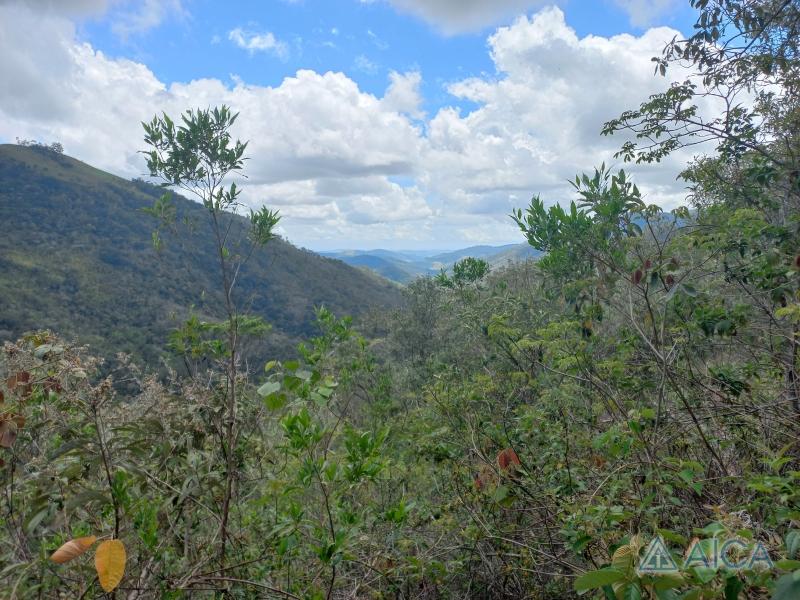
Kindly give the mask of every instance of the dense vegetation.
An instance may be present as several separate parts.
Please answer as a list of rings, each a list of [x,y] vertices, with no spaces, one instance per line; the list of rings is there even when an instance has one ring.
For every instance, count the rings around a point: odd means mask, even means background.
[[[459,262],[449,274],[416,280],[405,289],[405,306],[386,317],[385,337],[368,339],[327,308],[317,311],[318,333],[301,347],[299,360],[252,365],[240,338],[260,333],[264,323],[235,301],[233,274],[249,255],[214,235],[223,289],[217,321],[186,323],[173,337],[173,349],[196,362],[187,377],[159,378],[130,364],[119,372],[137,392],[119,396],[111,378],[97,379],[95,360],[46,332],[4,346],[5,396],[0,437],[4,451],[0,577],[11,597],[95,597],[107,592],[133,598],[559,598],[673,599],[800,598],[800,164],[798,160],[800,4],[785,0],[694,0],[699,19],[692,39],[671,43],[655,65],[660,69],[687,62],[697,75],[607,124],[606,132],[631,131],[620,156],[650,162],[703,136],[712,147],[683,174],[692,187],[690,206],[666,213],[646,203],[628,175],[601,169],[575,179],[575,201],[563,207],[536,199],[513,215],[528,243],[545,254],[541,260],[491,272],[479,258]],[[150,173],[198,195],[212,224],[237,204],[237,190],[224,176],[240,168],[243,148],[226,134],[233,115],[225,109],[186,113],[177,124],[162,116],[146,126]],[[253,257],[270,246],[276,213],[251,213]],[[651,554],[653,538],[663,540],[677,569],[663,574],[636,568]],[[691,108],[709,93],[727,98],[725,113],[709,116]],[[174,225],[169,195],[156,200],[153,211]],[[713,561],[713,544],[736,539],[723,561]],[[760,548],[775,562],[769,569],[750,560]],[[691,540],[693,562],[682,561]]]
[[[131,353],[137,360],[156,367],[164,352],[169,332],[192,311],[201,319],[218,318],[221,298],[217,282],[214,250],[209,241],[203,208],[195,202],[177,196],[173,201],[178,215],[197,224],[196,230],[181,229],[176,240],[170,231],[161,232],[165,242],[161,251],[155,253],[150,240],[154,222],[141,210],[151,206],[164,190],[142,181],[128,181],[103,172],[46,147],[22,141],[24,145],[0,145],[0,341],[13,341],[29,330],[50,329],[67,339],[90,345],[92,352],[114,364],[117,352]],[[294,247],[280,239],[254,256],[240,278],[239,297],[252,313],[266,317],[274,328],[270,335],[258,341],[252,360],[296,356],[296,344],[314,333],[313,307],[324,304],[340,314],[358,315],[371,308],[384,309],[400,304],[400,290],[378,278]],[[237,218],[233,222],[241,229],[244,220]]]

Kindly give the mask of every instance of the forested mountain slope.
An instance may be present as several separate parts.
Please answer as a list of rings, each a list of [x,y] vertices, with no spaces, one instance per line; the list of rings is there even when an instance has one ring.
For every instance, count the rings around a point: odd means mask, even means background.
[[[4,145],[0,147],[0,340],[9,340],[30,329],[50,328],[93,347],[95,353],[130,352],[151,362],[163,349],[168,333],[192,307],[202,316],[214,316],[207,307],[219,306],[216,261],[201,205],[179,197],[174,200],[179,214],[199,223],[193,235],[166,236],[164,248],[156,253],[150,236],[157,223],[140,209],[151,206],[162,190],[144,183],[127,181],[45,148]],[[313,332],[314,307],[323,304],[339,314],[357,315],[373,308],[396,306],[400,294],[392,284],[344,264],[295,247],[277,239],[265,250],[255,253],[243,273],[237,294],[250,311],[265,318],[274,328],[265,342],[264,354],[293,354],[295,343]],[[246,221],[236,218],[235,227],[241,227]]]

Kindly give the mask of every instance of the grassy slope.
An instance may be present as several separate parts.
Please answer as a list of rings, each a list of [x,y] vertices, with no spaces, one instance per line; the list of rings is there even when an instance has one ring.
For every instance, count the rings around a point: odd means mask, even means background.
[[[131,182],[100,171],[74,159],[34,148],[0,144],[0,340],[10,339],[29,329],[49,328],[93,346],[96,352],[108,356],[117,351],[128,351],[151,362],[158,357],[168,332],[192,306],[205,317],[212,316],[219,303],[216,262],[202,206],[181,198],[175,199],[179,214],[199,223],[195,232],[167,238],[166,248],[158,254],[153,250],[150,236],[156,222],[138,209],[151,205],[159,189]],[[322,258],[279,240],[255,255],[241,277],[238,299],[274,325],[264,352],[290,355],[297,341],[313,333],[313,306],[324,304],[339,314],[354,314],[394,306],[399,302],[399,291],[394,285],[337,261]],[[234,218],[233,231],[242,228],[243,219]]]

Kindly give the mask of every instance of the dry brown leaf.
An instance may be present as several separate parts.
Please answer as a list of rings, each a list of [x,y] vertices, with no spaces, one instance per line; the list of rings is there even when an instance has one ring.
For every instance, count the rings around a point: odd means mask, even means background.
[[[500,452],[497,457],[497,462],[501,471],[513,471],[517,469],[517,467],[521,466],[521,462],[513,448],[507,448]]]
[[[600,468],[604,467],[606,465],[606,461],[605,458],[599,455],[595,454],[594,453],[591,457],[592,462],[595,467]]]
[[[58,564],[63,564],[83,554],[93,545],[96,540],[96,536],[88,536],[70,540],[64,544],[51,555],[50,560]]]
[[[105,592],[111,592],[118,586],[124,575],[126,558],[126,553],[124,545],[120,540],[115,539],[102,542],[98,547],[95,556],[95,565],[99,581],[101,586]]]
[[[0,447],[7,448],[11,448],[16,440],[17,436],[18,426],[14,420],[7,420],[5,421],[0,421]]]

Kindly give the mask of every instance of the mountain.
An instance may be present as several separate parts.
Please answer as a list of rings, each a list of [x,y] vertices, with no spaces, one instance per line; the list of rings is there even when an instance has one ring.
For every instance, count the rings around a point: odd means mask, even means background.
[[[540,253],[526,243],[491,246],[484,245],[474,246],[452,252],[438,254],[428,258],[434,268],[449,268],[454,263],[469,257],[486,260],[493,267],[503,266],[511,262],[516,262],[538,257]]]
[[[541,256],[543,253],[535,249],[527,243],[523,243],[504,246],[498,248],[499,251],[485,258],[493,268],[497,268],[511,264],[535,259]]]
[[[339,259],[343,262],[351,266],[364,268],[376,273],[385,278],[400,283],[406,283],[416,277],[424,273],[417,271],[412,264],[397,260],[389,257],[385,258],[379,256],[368,254],[359,254],[343,259]]]
[[[405,284],[418,277],[433,274],[424,256],[416,256],[408,253],[377,249],[367,251],[351,250],[327,252],[320,252],[324,256],[339,260],[349,265],[374,272],[380,276],[398,283]]]
[[[164,190],[140,181],[129,181],[104,172],[72,158],[42,148],[0,144],[0,341],[14,339],[27,330],[47,328],[91,346],[94,352],[108,357],[123,350],[151,363],[160,357],[169,331],[192,310],[205,319],[219,317],[218,266],[204,207],[176,195],[175,203],[180,219],[196,223],[194,232],[166,236],[164,248],[158,252],[153,248],[151,234],[157,222],[140,209],[151,206]],[[376,276],[277,239],[255,253],[241,274],[236,297],[254,314],[262,315],[273,327],[258,355],[291,356],[298,341],[314,334],[314,307],[324,304],[336,314],[357,316],[367,311],[398,306],[401,296],[397,286]],[[244,231],[246,219],[230,214],[232,236]]]
[[[497,246],[474,246],[450,252],[440,253],[425,251],[352,250],[321,252],[323,256],[335,258],[352,266],[368,269],[388,279],[404,284],[420,276],[435,275],[443,269],[449,269],[456,262],[468,257],[479,258],[487,261],[491,267],[498,268],[512,263],[537,258],[541,254],[526,243]]]

